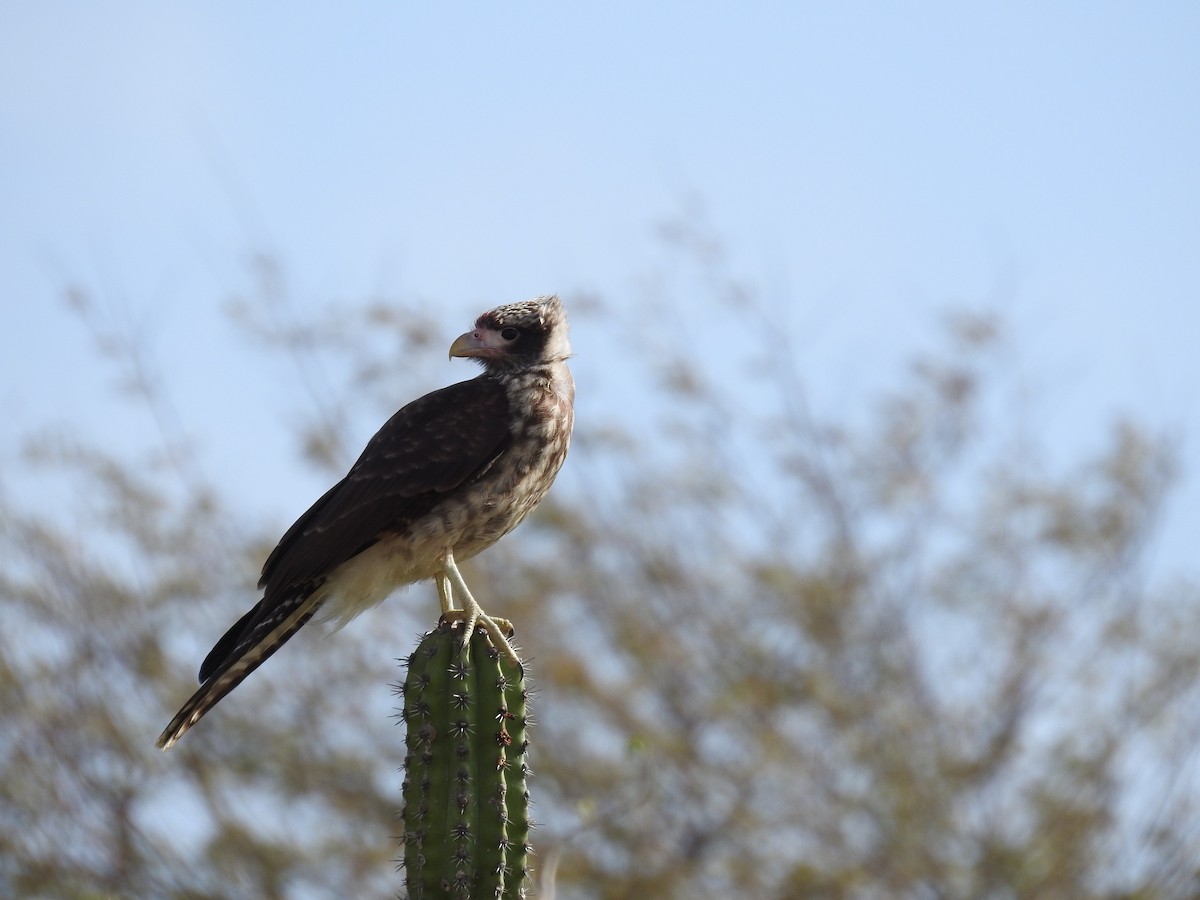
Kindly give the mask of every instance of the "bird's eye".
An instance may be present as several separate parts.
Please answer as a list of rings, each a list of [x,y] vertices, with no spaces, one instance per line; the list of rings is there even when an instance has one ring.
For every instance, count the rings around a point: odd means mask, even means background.
[[[517,339],[520,333],[518,329],[514,327],[507,327],[501,330],[500,335],[505,341],[513,341]]]

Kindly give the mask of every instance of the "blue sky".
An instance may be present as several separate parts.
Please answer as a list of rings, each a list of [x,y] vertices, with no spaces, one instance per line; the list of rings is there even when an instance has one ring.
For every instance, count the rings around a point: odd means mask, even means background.
[[[72,420],[116,447],[152,443],[152,423],[113,401],[82,329],[61,303],[64,285],[79,284],[132,317],[156,345],[178,410],[212,466],[250,507],[293,516],[323,487],[301,468],[272,408],[287,401],[286,373],[261,361],[223,318],[222,304],[247,285],[245,258],[259,248],[280,254],[296,299],[309,306],[381,293],[421,298],[444,311],[447,343],[483,307],[540,293],[595,291],[618,303],[638,303],[638,276],[661,255],[653,227],[694,194],[729,242],[733,267],[774,293],[784,341],[813,385],[884,384],[906,353],[931,334],[937,311],[953,304],[994,305],[1011,319],[1023,369],[1039,400],[1032,422],[1065,457],[1096,445],[1106,424],[1122,410],[1182,437],[1185,463],[1195,458],[1200,422],[1200,4],[967,4],[663,3],[450,5],[42,2],[0,8],[0,298],[6,352],[0,358],[0,454],[7,461],[28,429]],[[1162,556],[1192,570],[1200,491],[1193,471],[1171,509]],[[601,380],[613,351],[576,330],[579,367]],[[438,359],[412,394],[472,373]]]

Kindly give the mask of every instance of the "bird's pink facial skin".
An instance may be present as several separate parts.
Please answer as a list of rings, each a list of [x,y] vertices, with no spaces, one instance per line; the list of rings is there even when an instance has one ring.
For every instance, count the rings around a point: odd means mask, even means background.
[[[495,358],[503,354],[506,343],[497,331],[483,327],[479,327],[461,335],[452,344],[449,353],[451,358],[458,357]]]

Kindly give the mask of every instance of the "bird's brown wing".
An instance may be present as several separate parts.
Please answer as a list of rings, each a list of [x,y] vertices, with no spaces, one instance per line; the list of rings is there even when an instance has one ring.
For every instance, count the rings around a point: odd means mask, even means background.
[[[400,409],[370,441],[346,477],[331,488],[290,527],[266,561],[259,584],[265,596],[221,637],[202,663],[198,677],[202,683],[255,647],[261,636],[281,623],[331,571],[378,541],[386,532],[403,530],[456,488],[470,483],[488,469],[511,442],[507,396],[502,385],[486,375],[430,393]]]
[[[485,472],[510,443],[508,402],[503,386],[494,379],[483,376],[427,394],[397,411],[371,440],[345,478],[314,503],[288,530],[265,562],[259,584],[267,598],[324,576],[377,541],[382,533],[401,529],[429,511],[445,494],[471,482]]]

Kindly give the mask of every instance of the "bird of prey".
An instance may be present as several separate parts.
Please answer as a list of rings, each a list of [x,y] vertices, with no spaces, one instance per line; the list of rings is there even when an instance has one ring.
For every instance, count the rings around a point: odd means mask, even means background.
[[[571,355],[565,310],[555,295],[498,307],[478,317],[473,328],[453,341],[449,356],[474,358],[485,370],[477,377],[433,392],[404,406],[383,425],[345,476],[293,523],[265,562],[259,584],[264,596],[215,645],[199,669],[200,687],[161,734],[157,743],[164,751],[315,615],[343,623],[383,600],[399,586],[430,578],[436,582],[443,614],[465,620],[468,638],[477,623],[485,627],[499,651],[519,662],[504,633],[509,623],[487,616],[469,592],[456,563],[475,556],[516,527],[542,499],[565,460],[573,427],[574,383],[565,361]]]

